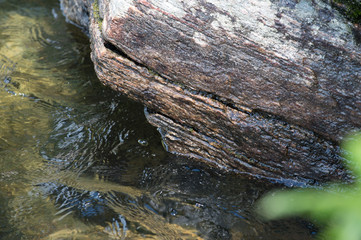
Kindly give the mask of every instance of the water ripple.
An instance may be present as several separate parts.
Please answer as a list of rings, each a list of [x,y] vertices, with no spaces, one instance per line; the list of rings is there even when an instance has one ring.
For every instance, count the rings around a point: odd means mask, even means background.
[[[50,39],[49,36],[43,36],[45,35],[45,31],[43,27],[38,24],[33,24],[35,25],[30,26],[29,30],[30,32],[30,39],[35,42],[40,44],[40,45],[45,47],[54,45],[58,44],[58,42]],[[59,46],[54,48],[58,48],[59,50]]]

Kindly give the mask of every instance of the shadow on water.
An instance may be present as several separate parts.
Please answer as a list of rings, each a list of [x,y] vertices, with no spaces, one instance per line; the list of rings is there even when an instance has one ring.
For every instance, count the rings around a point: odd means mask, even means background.
[[[277,186],[256,180],[219,171],[187,159],[168,154],[164,150],[157,130],[146,122],[142,106],[102,86],[96,78],[89,56],[88,39],[73,26],[66,23],[60,11],[57,1],[20,1],[0,0],[0,239],[7,239],[288,239],[312,239],[313,226],[300,220],[262,223],[253,212],[253,204],[264,192]]]

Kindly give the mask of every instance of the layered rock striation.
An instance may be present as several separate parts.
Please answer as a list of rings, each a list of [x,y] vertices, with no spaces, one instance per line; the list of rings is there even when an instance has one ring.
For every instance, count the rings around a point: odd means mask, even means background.
[[[242,1],[200,0],[99,0],[91,2],[84,0],[61,0],[63,11],[70,20],[88,29],[91,41],[92,57],[98,77],[105,84],[144,104],[147,108],[146,115],[150,123],[159,128],[168,151],[202,160],[226,169],[271,178],[309,183],[344,178],[346,173],[340,162],[338,145],[347,132],[361,129],[361,51],[358,26],[349,22],[323,1],[294,0],[276,1],[246,0]]]

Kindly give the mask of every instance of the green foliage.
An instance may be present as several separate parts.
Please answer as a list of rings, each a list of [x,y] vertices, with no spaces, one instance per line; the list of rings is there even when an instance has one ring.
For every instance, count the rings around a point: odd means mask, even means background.
[[[361,221],[361,134],[359,133],[348,138],[343,147],[346,153],[347,164],[356,177],[354,185],[346,185],[334,184],[321,190],[315,189],[300,189],[274,192],[267,195],[258,202],[258,212],[267,219],[276,219],[293,216],[300,216],[307,217],[323,225],[324,229],[323,233],[319,235],[320,239],[335,240],[361,240],[361,229],[360,225]]]
[[[335,7],[345,16],[351,21],[355,23],[361,23],[361,1],[359,0],[333,0],[335,1],[331,1],[333,6]]]

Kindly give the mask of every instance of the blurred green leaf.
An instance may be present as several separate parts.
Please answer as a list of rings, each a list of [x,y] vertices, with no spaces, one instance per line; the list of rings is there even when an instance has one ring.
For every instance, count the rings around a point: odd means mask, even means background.
[[[316,221],[324,225],[324,232],[319,235],[320,238],[330,240],[361,240],[361,181],[357,181],[357,183],[352,185],[342,185],[336,184],[320,189],[296,189],[284,191],[277,191],[268,194],[259,201],[257,207],[259,214],[267,219],[276,219],[294,216],[303,216]],[[361,180],[361,132],[352,136],[348,137],[343,146],[348,166],[353,172],[357,180]]]
[[[348,137],[346,141],[345,142],[344,141],[343,148],[346,152],[345,156],[344,157],[349,160],[348,166],[354,173],[358,180],[361,180],[361,132],[356,134]]]

